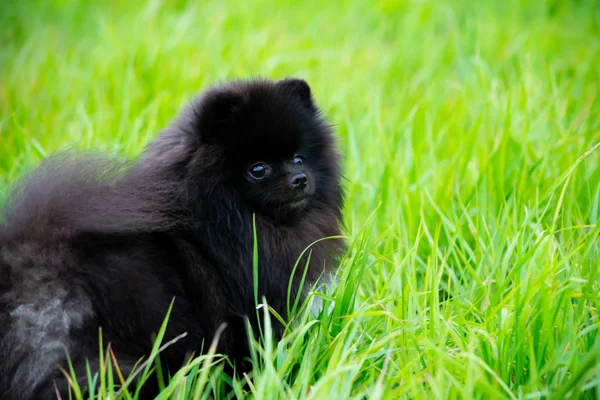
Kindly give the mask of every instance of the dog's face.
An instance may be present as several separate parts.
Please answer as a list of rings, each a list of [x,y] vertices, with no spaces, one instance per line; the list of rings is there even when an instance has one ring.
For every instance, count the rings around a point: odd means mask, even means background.
[[[246,163],[239,171],[240,179],[237,180],[237,188],[246,200],[264,213],[283,218],[295,215],[310,207],[315,194],[318,181],[311,167],[311,153],[305,149],[299,148],[292,154],[274,154],[276,157],[266,157]]]
[[[340,208],[342,202],[339,193],[339,167],[331,129],[320,116],[320,112],[314,104],[309,86],[305,81],[297,79],[286,79],[278,82],[259,80],[233,83],[209,91],[200,99],[195,108],[198,119],[198,128],[204,142],[219,148],[228,183],[235,188],[253,209],[281,220],[292,218],[315,206]]]

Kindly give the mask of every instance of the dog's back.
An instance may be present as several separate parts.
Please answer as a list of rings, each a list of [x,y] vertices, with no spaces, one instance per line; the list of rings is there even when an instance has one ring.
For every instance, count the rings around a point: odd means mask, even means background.
[[[119,354],[118,361],[122,373],[127,374],[142,355],[146,354],[151,346],[151,334],[159,329],[173,297],[178,297],[170,322],[172,336],[188,331],[193,314],[186,303],[177,275],[171,267],[176,263],[168,239],[158,231],[163,228],[148,210],[160,209],[144,203],[143,197],[132,199],[127,196],[143,196],[143,192],[133,187],[119,187],[118,174],[113,171],[111,177],[99,176],[101,164],[92,160],[63,157],[49,160],[20,182],[7,202],[3,224],[0,228],[0,400],[41,399],[53,398],[57,390],[63,394],[68,390],[68,381],[57,366],[68,370],[66,350],[79,378],[86,378],[85,359],[89,359],[92,370],[97,370],[99,326],[103,329],[103,340]],[[192,328],[187,341],[199,341]]]

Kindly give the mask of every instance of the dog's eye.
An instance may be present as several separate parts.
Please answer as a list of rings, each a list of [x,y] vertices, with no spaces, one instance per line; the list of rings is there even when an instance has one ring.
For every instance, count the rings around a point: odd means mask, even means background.
[[[294,164],[302,164],[304,160],[302,156],[298,155],[295,155],[293,160]]]
[[[253,165],[252,165],[249,170],[248,172],[251,177],[255,179],[261,179],[265,177],[268,173],[269,170],[267,165],[264,163],[257,163]]]

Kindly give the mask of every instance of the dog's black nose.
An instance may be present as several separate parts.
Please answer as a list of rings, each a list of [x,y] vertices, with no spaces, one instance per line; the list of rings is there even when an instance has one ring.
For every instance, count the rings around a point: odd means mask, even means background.
[[[305,189],[307,185],[307,181],[308,181],[307,177],[304,173],[300,173],[292,176],[290,180],[291,186],[296,189],[301,190]]]

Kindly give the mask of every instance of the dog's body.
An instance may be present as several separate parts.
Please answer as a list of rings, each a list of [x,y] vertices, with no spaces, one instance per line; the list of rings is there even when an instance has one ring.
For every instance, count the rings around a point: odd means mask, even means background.
[[[254,230],[258,247],[258,293],[281,315],[286,316],[288,283],[292,281],[292,301],[323,274],[330,276],[336,265],[334,258],[345,248],[341,239],[322,239],[340,235],[342,196],[338,160],[331,131],[313,104],[308,86],[304,81],[290,79],[277,82],[264,81],[236,82],[213,89],[197,99],[149,145],[143,156],[132,165],[116,165],[101,158],[60,156],[49,160],[27,178],[9,200],[4,221],[0,228],[0,400],[52,399],[56,391],[67,393],[67,381],[57,366],[67,369],[65,348],[78,376],[85,382],[86,359],[93,370],[98,368],[100,327],[104,345],[110,343],[123,374],[128,374],[139,359],[148,355],[152,345],[152,334],[158,331],[175,297],[164,342],[186,332],[186,336],[161,352],[161,363],[172,372],[184,363],[187,354],[206,350],[222,322],[227,324],[217,349],[238,363],[248,354],[245,319],[258,331],[253,274]],[[303,257],[293,278],[291,273],[300,255],[310,245],[310,250]],[[304,267],[309,259],[304,288],[300,288]],[[250,166],[248,161],[267,160]]]

